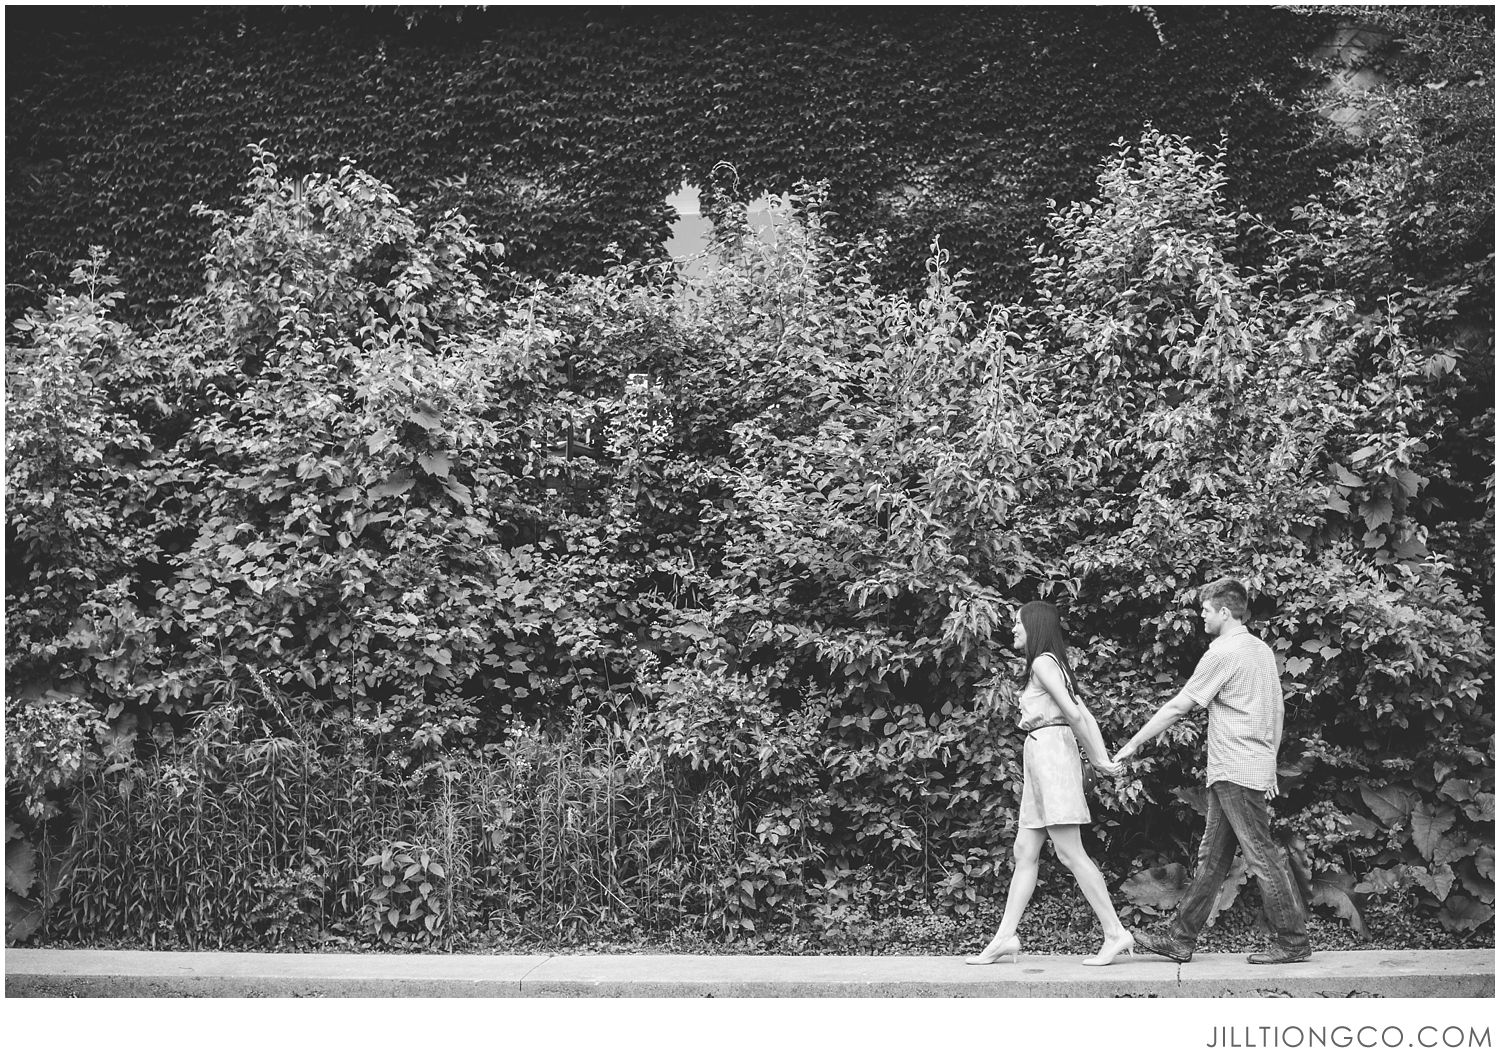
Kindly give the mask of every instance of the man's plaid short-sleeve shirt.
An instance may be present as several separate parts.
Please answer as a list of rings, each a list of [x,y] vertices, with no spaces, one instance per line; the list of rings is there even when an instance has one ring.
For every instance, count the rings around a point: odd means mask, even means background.
[[[1244,628],[1216,638],[1205,653],[1183,692],[1208,710],[1207,756],[1207,783],[1226,781],[1267,792],[1276,786],[1276,762],[1284,715],[1283,697],[1275,657],[1269,646]]]

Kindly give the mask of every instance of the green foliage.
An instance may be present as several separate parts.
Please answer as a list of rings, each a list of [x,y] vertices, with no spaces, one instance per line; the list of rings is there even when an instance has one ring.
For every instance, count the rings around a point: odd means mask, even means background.
[[[1493,209],[1437,190],[1432,183],[1436,164],[1418,131],[1417,119],[1391,100],[1376,100],[1371,122],[1381,133],[1379,155],[1344,169],[1330,194],[1312,200],[1295,215],[1304,228],[1289,257],[1288,267],[1308,288],[1341,288],[1358,296],[1357,312],[1372,346],[1385,346],[1392,355],[1382,401],[1392,422],[1423,438],[1421,463],[1390,455],[1390,437],[1371,435],[1372,452],[1357,451],[1369,470],[1352,470],[1342,481],[1363,497],[1359,513],[1368,519],[1414,499],[1425,513],[1434,543],[1458,558],[1461,571],[1480,588],[1493,587],[1493,467],[1486,459],[1493,448],[1493,243],[1475,230],[1478,218],[1493,218]],[[1420,466],[1420,479],[1400,475],[1402,466]]]
[[[91,724],[98,718],[89,702],[79,699],[44,702],[24,702],[6,699],[6,783],[21,797],[20,807],[33,822],[41,823],[63,812],[57,797],[75,788],[95,757]]]
[[[674,770],[659,745],[650,741],[640,716],[630,713],[622,719],[592,718],[581,712],[552,734],[536,726],[513,729],[502,744],[488,749],[462,792],[470,797],[476,844],[472,908],[480,908],[479,923],[511,935],[553,934],[566,940],[585,939],[599,928],[642,931],[685,929],[716,931],[728,897],[720,882],[730,876],[743,839],[734,803],[721,785],[692,789]]]
[[[1197,657],[1196,589],[1218,572],[1243,574],[1257,600],[1257,625],[1279,653],[1290,707],[1289,748],[1324,751],[1295,776],[1310,796],[1344,788],[1370,749],[1414,754],[1487,727],[1491,655],[1485,615],[1420,520],[1436,404],[1417,365],[1414,333],[1442,328],[1450,303],[1388,300],[1364,312],[1351,292],[1299,286],[1296,264],[1325,233],[1278,235],[1291,246],[1256,273],[1232,264],[1235,222],[1222,205],[1223,165],[1149,128],[1138,144],[1122,144],[1100,178],[1100,197],[1053,215],[1054,250],[1037,250],[1035,303],[972,321],[935,256],[928,295],[919,305],[841,294],[838,280],[814,286],[815,262],[791,259],[792,275],[767,274],[778,312],[766,323],[718,314],[745,337],[769,325],[781,350],[775,403],[737,424],[723,572],[708,585],[713,608],[689,612],[700,668],[739,671],[795,714],[800,681],[827,686],[847,708],[825,725],[828,800],[873,860],[872,842],[928,853],[911,839],[918,829],[955,839],[978,815],[959,796],[991,793],[999,778],[971,758],[1005,739],[969,710],[1007,656],[993,646],[996,621],[1031,593],[1062,597],[1083,640],[1082,673],[1099,681],[1100,719],[1122,733],[1145,718],[1141,695],[1168,696]],[[1163,758],[1144,760],[1142,778],[1098,797],[1116,826],[1148,833],[1169,788],[1197,769],[1201,721],[1175,732]],[[881,796],[871,807],[850,800],[836,770],[847,756]],[[933,822],[901,800],[926,794],[944,814]]]
[[[1371,91],[1346,90],[1331,101],[1361,114],[1357,134],[1343,134],[1361,153],[1340,169],[1333,187],[1296,213],[1307,235],[1298,266],[1313,276],[1307,284],[1344,288],[1360,295],[1362,313],[1376,300],[1388,297],[1392,316],[1415,347],[1415,367],[1426,392],[1422,419],[1432,429],[1423,504],[1434,543],[1458,560],[1461,578],[1475,581],[1485,602],[1493,599],[1494,187],[1494,15],[1492,9],[1397,5],[1338,9],[1336,16],[1365,23],[1391,35],[1390,46],[1368,60],[1384,80]]]
[[[1287,690],[1294,702],[1334,695],[1361,715],[1391,713],[1404,725],[1398,704],[1442,705],[1455,692],[1473,712],[1479,691],[1461,678],[1481,674],[1488,661],[1479,611],[1455,584],[1449,560],[1431,551],[1419,506],[1427,477],[1432,414],[1411,335],[1426,309],[1390,300],[1361,314],[1352,295],[1335,288],[1300,289],[1286,259],[1274,259],[1260,274],[1245,273],[1226,258],[1234,228],[1215,195],[1223,171],[1173,139],[1148,130],[1138,149],[1126,145],[1101,179],[1101,198],[1058,215],[1053,227],[1062,251],[1041,258],[1025,375],[1057,443],[1044,442],[1039,491],[1017,519],[1044,557],[1062,559],[1086,609],[1118,631],[1139,628],[1152,639],[1146,666],[1187,665],[1180,648],[1193,620],[1171,606],[1188,604],[1208,573],[1241,572],[1266,615],[1268,641],[1286,654]],[[1384,639],[1424,650],[1403,652],[1400,668],[1381,668],[1377,647]],[[1097,384],[1089,393],[1071,386],[1080,379]],[[1318,653],[1314,659],[1289,653],[1295,647]]]
[[[185,628],[232,664],[247,643],[279,663],[266,674],[273,684],[314,690],[360,712],[402,693],[461,682],[495,646],[488,641],[502,625],[493,597],[507,517],[525,442],[503,416],[502,389],[527,371],[506,343],[455,342],[493,313],[467,263],[481,251],[456,219],[422,236],[386,188],[349,167],[308,187],[305,199],[322,221],[309,227],[264,154],[252,173],[245,218],[220,217],[206,301],[188,309],[196,341],[221,358],[228,374],[210,385],[224,397],[178,443],[175,465],[197,465],[203,503],[194,518],[197,534],[173,585],[159,597]]]
[[[432,855],[405,841],[386,844],[381,851],[367,858],[362,864],[370,878],[367,897],[366,920],[379,941],[389,944],[396,935],[409,930],[418,942],[429,943],[440,941],[443,935],[445,910],[440,892],[448,875]]]
[[[229,703],[206,715],[178,740],[160,732],[151,758],[121,757],[115,771],[86,778],[78,792],[79,820],[68,849],[72,871],[66,892],[48,915],[48,935],[82,942],[121,936],[156,947],[221,948],[252,942],[296,944],[316,940],[336,925],[353,925],[360,901],[356,880],[370,835],[390,830],[393,810],[379,806],[379,782],[355,732],[326,726],[322,732],[293,707],[277,735],[262,725],[244,703]]]
[[[1494,212],[1494,11],[1488,8],[1427,5],[1391,5],[1322,10],[1346,23],[1364,24],[1392,37],[1388,47],[1365,61],[1381,75],[1381,83],[1371,91],[1345,90],[1341,101],[1361,111],[1358,136],[1372,151],[1352,168],[1356,181],[1380,174],[1390,185],[1387,196],[1376,202],[1376,225],[1394,230],[1383,268],[1436,282],[1473,283],[1477,275],[1488,280],[1488,293],[1474,301],[1473,310],[1488,314],[1493,297],[1493,261],[1484,261],[1492,240]]]
[[[845,234],[884,232],[881,283],[919,291],[933,233],[976,271],[978,293],[1019,293],[1026,274],[1025,240],[1040,233],[1048,199],[1085,196],[1095,159],[1149,116],[1167,128],[1204,140],[1231,129],[1235,200],[1257,210],[1286,207],[1316,185],[1321,152],[1295,102],[1306,54],[1328,20],[1270,8],[1162,8],[1155,24],[1129,8],[970,8],[942,11],[717,9],[548,11],[494,8],[451,20],[367,9],[187,8],[96,13],[87,20],[35,11],[12,26],[15,57],[7,90],[7,295],[36,303],[90,242],[114,248],[130,294],[156,316],[197,287],[208,226],[193,204],[227,207],[241,179],[240,146],[266,141],[301,173],[336,169],[341,156],[357,157],[429,219],[457,206],[486,241],[505,240],[514,267],[536,277],[605,270],[613,244],[629,259],[657,256],[672,220],[665,201],[686,176],[713,197],[712,170],[723,160],[736,166],[742,195],[791,190],[799,180],[831,182]]]
[[[1419,766],[1400,761],[1381,766],[1400,774],[1387,783],[1379,776],[1357,788],[1361,802],[1346,801],[1334,814],[1335,831],[1341,828],[1349,854],[1368,870],[1354,890],[1367,895],[1412,891],[1448,929],[1468,933],[1494,916],[1493,836],[1494,832],[1493,767],[1482,750],[1461,747],[1452,762],[1440,759]]]
[[[57,295],[13,324],[29,345],[9,349],[6,362],[7,629],[7,670],[12,678],[31,679],[24,661],[48,662],[79,649],[97,650],[95,618],[110,605],[97,597],[155,550],[138,517],[144,493],[137,463],[150,445],[135,418],[112,399],[131,372],[130,330],[107,317],[119,298],[118,278],[106,271],[107,252],[95,247],[72,271],[77,295]]]
[[[97,717],[98,762],[69,777],[77,824],[30,838],[37,855],[71,867],[68,890],[45,907],[45,935],[195,946],[344,937],[435,943],[486,925],[580,937],[600,926],[737,935],[816,929],[918,906],[963,918],[1003,887],[1021,780],[1013,708],[1021,665],[1003,637],[1013,608],[1040,595],[1064,606],[1086,702],[1116,742],[1182,683],[1201,651],[1195,588],[1226,571],[1250,584],[1255,628],[1279,653],[1288,705],[1281,808],[1313,897],[1340,906],[1398,887],[1456,930],[1482,925],[1493,899],[1492,631],[1465,557],[1444,551],[1429,526],[1439,439],[1453,423],[1432,347],[1453,318],[1454,293],[1346,289],[1320,263],[1361,240],[1314,203],[1291,229],[1234,217],[1225,203],[1226,163],[1152,127],[1105,159],[1095,199],[1053,211],[1049,243],[1032,248],[1035,298],[978,312],[942,246],[931,248],[921,299],[881,292],[868,245],[841,246],[829,226],[827,188],[805,187],[770,243],[727,214],[714,269],[690,287],[640,262],[494,299],[482,281],[487,251],[460,215],[422,226],[387,187],[351,165],[299,185],[256,148],[242,214],[216,214],[208,288],[150,341],[108,321],[100,255],[78,277],[85,290],[36,313],[8,402],[18,462],[7,591],[10,677],[78,694]],[[1178,725],[1130,777],[1091,794],[1105,863],[1125,874],[1191,857],[1202,718]],[[94,515],[88,537],[38,534],[51,493]],[[1393,819],[1357,803],[1360,781],[1388,796],[1407,767],[1414,787]],[[72,596],[51,612],[35,589],[62,573]],[[1242,229],[1262,240],[1267,259],[1252,269],[1236,253]],[[60,409],[27,380],[77,381]]]
[[[37,851],[15,822],[7,817],[5,850],[6,882],[5,939],[7,946],[24,942],[37,932],[42,923],[43,912],[36,896],[39,879]]]
[[[175,327],[146,343],[118,325],[100,326],[94,297],[58,297],[43,318],[22,321],[35,341],[10,375],[11,537],[26,548],[9,571],[10,674],[42,684],[76,683],[109,700],[109,715],[190,711],[247,668],[278,689],[315,694],[363,717],[378,715],[415,734],[430,705],[458,706],[456,725],[489,690],[493,712],[533,698],[556,648],[570,652],[598,636],[573,608],[603,577],[598,565],[551,564],[567,537],[588,535],[551,480],[597,462],[549,451],[560,425],[589,406],[569,389],[554,335],[523,306],[503,313],[483,294],[475,272],[487,252],[455,217],[422,232],[384,186],[350,167],[302,186],[278,178],[272,157],[257,150],[243,217],[220,216],[206,295],[183,304]],[[133,364],[143,384],[106,392],[116,365]],[[623,473],[635,478],[640,458],[619,452]],[[583,649],[567,668],[592,674]],[[136,428],[152,410],[159,414],[149,435]],[[54,405],[53,388],[82,407]]]
[[[1377,91],[1347,101],[1362,109],[1366,153],[1342,169],[1332,190],[1294,213],[1302,225],[1289,260],[1306,287],[1345,287],[1372,326],[1371,339],[1385,342],[1398,359],[1384,396],[1390,421],[1421,441],[1408,474],[1393,459],[1390,434],[1373,435],[1353,456],[1367,463],[1358,472],[1337,470],[1374,537],[1387,509],[1421,515],[1427,544],[1454,563],[1438,575],[1442,585],[1473,589],[1467,598],[1480,607],[1492,600],[1494,563],[1493,420],[1494,178],[1493,11],[1399,6],[1359,10],[1357,15],[1394,34],[1394,48],[1375,62],[1390,81]],[[1403,725],[1423,724],[1430,738],[1423,749],[1395,759],[1331,755],[1325,746],[1307,746],[1293,778],[1320,761],[1338,778],[1300,818],[1319,851],[1341,853],[1343,860],[1324,861],[1356,899],[1413,899],[1451,930],[1469,932],[1493,916],[1493,801],[1492,708],[1476,713],[1443,694],[1431,699],[1426,721],[1408,720],[1400,696],[1375,708]],[[1488,633],[1488,612],[1402,610],[1389,598],[1362,612],[1367,645],[1387,627],[1386,643],[1408,642],[1401,666],[1374,664],[1378,685],[1418,677],[1449,690],[1465,688],[1462,676],[1449,677],[1450,655],[1430,648],[1456,646],[1476,626]],[[1492,680],[1477,675],[1468,682],[1492,700]],[[1433,602],[1426,579],[1408,593],[1415,600]],[[1392,617],[1390,626],[1367,624],[1370,614]],[[1363,745],[1374,754],[1390,748],[1367,738]],[[1316,640],[1307,648],[1330,656]]]
[[[61,862],[47,859],[37,846],[55,833],[78,787],[99,767],[93,733],[99,724],[97,711],[85,700],[69,698],[46,701],[6,700],[6,943],[24,942],[40,927],[46,906],[56,899],[63,886]]]
[[[992,713],[1007,688],[1003,682],[975,701],[974,683],[992,680],[997,659],[990,638],[1005,608],[994,578],[1013,568],[1021,546],[1003,532],[1003,516],[1022,476],[1009,445],[1018,418],[999,372],[1008,344],[1000,321],[976,322],[935,255],[927,297],[919,304],[876,296],[866,275],[836,273],[826,248],[791,233],[775,248],[742,248],[760,288],[747,308],[713,286],[696,309],[722,339],[724,358],[711,377],[738,382],[737,398],[760,407],[730,432],[729,496],[718,501],[725,533],[722,568],[703,581],[703,606],[682,611],[698,672],[672,675],[660,706],[670,719],[693,706],[681,729],[699,743],[716,736],[704,719],[760,721],[740,742],[761,753],[758,773],[737,768],[733,743],[692,753],[720,773],[758,816],[757,896],[796,899],[769,872],[815,862],[828,889],[838,889],[845,872],[873,862],[884,890],[926,893],[938,882],[959,912],[973,908],[972,884],[954,872],[990,867],[1011,828],[1003,810],[1018,736]],[[726,668],[744,678],[736,686],[714,676]],[[697,695],[680,709],[675,686]],[[786,779],[786,765],[806,765],[798,779]],[[775,362],[746,357],[772,350]]]
[[[493,930],[577,938],[605,926],[655,931],[718,930],[726,893],[720,881],[741,875],[732,807],[721,789],[691,796],[631,723],[579,717],[555,734],[519,727],[500,744],[404,773],[383,756],[379,730],[310,719],[294,706],[274,736],[244,706],[215,713],[149,760],[124,762],[121,772],[80,781],[81,818],[71,849],[73,873],[67,890],[47,914],[46,935],[53,941],[94,942],[125,938],[163,947],[199,948],[337,941],[438,944]],[[129,877],[108,874],[122,868],[141,870]]]
[[[1234,227],[1217,200],[1223,165],[1199,157],[1179,141],[1148,130],[1138,146],[1126,145],[1100,179],[1101,197],[1055,216],[1058,252],[1038,258],[1038,299],[1030,324],[1026,378],[1056,443],[1044,442],[1037,480],[1046,487],[1025,502],[1015,520],[1076,589],[1075,624],[1085,630],[1122,632],[1121,641],[1095,640],[1090,665],[1125,691],[1155,686],[1160,698],[1181,682],[1197,653],[1191,608],[1197,587],[1216,573],[1239,573],[1253,592],[1256,626],[1279,654],[1290,716],[1283,758],[1307,751],[1293,773],[1293,823],[1307,830],[1322,799],[1349,788],[1352,776],[1374,768],[1369,751],[1400,752],[1424,761],[1454,741],[1473,749],[1492,720],[1487,693],[1493,677],[1490,632],[1481,604],[1434,545],[1422,518],[1425,487],[1435,478],[1429,455],[1443,431],[1442,407],[1423,374],[1418,335],[1442,333],[1452,301],[1387,298],[1362,307],[1358,293],[1331,286],[1327,274],[1300,285],[1296,267],[1328,238],[1323,229],[1281,235],[1272,248],[1286,247],[1258,273],[1245,273],[1226,257]],[[1181,767],[1146,760],[1141,764],[1148,791],[1174,779]],[[1194,729],[1168,740],[1194,751],[1202,740]],[[1135,727],[1143,710],[1120,722]]]
[[[1174,909],[1185,895],[1191,880],[1191,872],[1184,864],[1174,862],[1145,869],[1123,881],[1119,887],[1120,894],[1132,906],[1152,916]]]

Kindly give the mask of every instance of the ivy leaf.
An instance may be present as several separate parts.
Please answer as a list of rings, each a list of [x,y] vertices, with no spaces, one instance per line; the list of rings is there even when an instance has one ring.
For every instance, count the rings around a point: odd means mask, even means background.
[[[1335,475],[1340,484],[1350,487],[1362,487],[1366,482],[1339,463],[1331,463],[1328,470]]]
[[[713,640],[714,634],[711,630],[695,621],[686,621],[671,630],[696,641]]]
[[[1410,813],[1415,806],[1414,795],[1391,784],[1376,791],[1361,783],[1359,788],[1366,805],[1388,829],[1395,827]]]
[[[420,454],[417,459],[419,465],[428,473],[439,478],[448,478],[451,468],[451,457],[442,451],[429,454]]]
[[[383,498],[402,494],[409,490],[415,483],[415,479],[410,477],[396,477],[371,487],[369,491],[369,497],[372,502]]]
[[[1411,498],[1417,495],[1426,479],[1419,476],[1410,469],[1404,468],[1396,471],[1391,482],[1398,492],[1405,498]]]
[[[1202,787],[1177,787],[1171,791],[1178,799],[1188,805],[1200,816],[1206,816],[1207,808],[1206,789]]]
[[[1421,556],[1424,551],[1424,545],[1417,539],[1413,537],[1404,539],[1393,545],[1393,551],[1398,559],[1409,560]]]
[[[1365,520],[1368,529],[1372,531],[1378,527],[1390,521],[1393,514],[1393,502],[1388,498],[1380,497],[1363,502],[1359,508],[1359,513]]]
[[[445,493],[462,506],[467,507],[472,506],[472,494],[469,488],[455,478],[450,477],[445,480],[443,485]]]
[[[1431,863],[1434,859],[1434,854],[1444,834],[1456,822],[1456,813],[1450,809],[1434,814],[1424,803],[1412,811],[1411,816],[1412,838],[1422,856]]]
[[[1311,667],[1312,663],[1311,659],[1294,656],[1286,659],[1283,669],[1288,675],[1295,676],[1300,676],[1308,672]]]

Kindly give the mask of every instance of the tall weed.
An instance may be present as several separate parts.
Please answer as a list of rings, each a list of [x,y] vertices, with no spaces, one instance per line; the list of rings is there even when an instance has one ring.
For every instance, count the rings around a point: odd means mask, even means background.
[[[632,726],[579,713],[559,732],[524,727],[478,753],[405,772],[354,729],[315,729],[305,719],[291,718],[291,735],[254,736],[257,718],[227,705],[202,720],[191,733],[112,775],[97,770],[83,779],[78,792],[79,820],[66,853],[72,873],[62,899],[46,911],[42,934],[50,941],[139,943],[154,948],[222,948],[351,940],[440,944],[488,930],[547,939],[583,941],[602,930],[712,931],[742,842],[733,805],[722,787],[685,795],[666,761]]]

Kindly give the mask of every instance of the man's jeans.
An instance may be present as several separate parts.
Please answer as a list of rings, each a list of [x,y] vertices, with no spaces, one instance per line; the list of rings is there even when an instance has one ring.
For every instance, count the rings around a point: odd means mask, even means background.
[[[1237,841],[1249,868],[1259,881],[1267,920],[1281,946],[1298,954],[1310,948],[1299,896],[1279,848],[1270,835],[1268,807],[1263,792],[1222,780],[1211,785],[1207,792],[1207,820],[1194,877],[1166,932],[1184,948],[1191,950],[1206,921],[1233,860]]]

